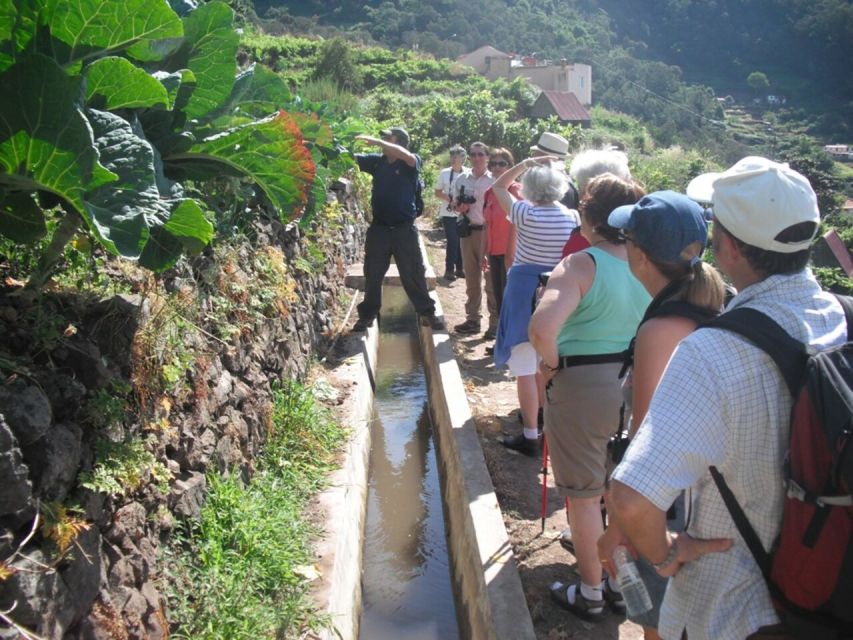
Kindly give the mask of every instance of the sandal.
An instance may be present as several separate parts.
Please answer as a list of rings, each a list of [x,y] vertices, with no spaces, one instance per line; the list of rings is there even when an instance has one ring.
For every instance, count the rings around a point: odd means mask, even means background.
[[[608,577],[605,577],[602,582],[602,587],[605,601],[606,601],[614,612],[620,615],[626,615],[626,604],[622,593],[611,588]]]
[[[587,599],[580,591],[580,584],[565,584],[558,581],[552,584],[549,589],[552,599],[561,607],[583,619],[593,622],[601,621],[605,615],[605,602],[603,599],[599,601]],[[570,589],[574,597],[574,601],[570,601]]]

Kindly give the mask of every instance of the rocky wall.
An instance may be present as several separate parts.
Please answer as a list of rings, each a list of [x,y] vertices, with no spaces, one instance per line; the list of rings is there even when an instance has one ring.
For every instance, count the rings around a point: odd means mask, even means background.
[[[198,517],[205,495],[207,473],[213,469],[221,473],[238,472],[248,479],[270,418],[271,384],[282,379],[304,377],[311,359],[329,346],[345,295],[344,278],[347,267],[359,258],[364,236],[364,219],[345,182],[336,185],[343,212],[332,226],[318,222],[308,229],[267,219],[253,222],[250,238],[234,245],[230,265],[221,264],[212,250],[169,273],[159,286],[201,306],[200,319],[211,300],[201,294],[205,281],[215,282],[227,267],[230,282],[250,283],[258,277],[251,269],[253,253],[276,247],[293,277],[286,310],[245,320],[234,334],[223,340],[220,326],[199,322],[187,331],[185,346],[192,358],[173,394],[151,396],[140,387],[140,370],[162,346],[155,339],[141,342],[140,337],[163,313],[147,290],[90,301],[66,292],[42,295],[40,313],[33,313],[33,302],[11,287],[0,290],[0,502],[0,608],[16,624],[44,638],[118,639],[168,638],[168,617],[158,585],[163,573],[158,554],[178,518]],[[166,492],[150,476],[132,492],[112,494],[81,487],[81,474],[91,472],[105,428],[108,437],[119,442],[129,436],[145,437],[146,450],[171,474]],[[117,424],[92,427],[93,398],[108,402],[111,390],[127,388],[140,412]],[[77,528],[65,554],[60,554],[58,529],[48,530],[43,505],[78,505],[82,512],[66,514],[65,525]],[[305,269],[307,235],[324,260],[320,269]],[[22,637],[13,627],[0,621],[0,638]],[[45,326],[68,328],[45,336]]]

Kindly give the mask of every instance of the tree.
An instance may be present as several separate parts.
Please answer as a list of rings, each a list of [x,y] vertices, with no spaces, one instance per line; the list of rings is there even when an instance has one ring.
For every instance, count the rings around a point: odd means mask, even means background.
[[[340,38],[335,38],[324,43],[320,52],[320,58],[315,68],[314,75],[315,79],[326,77],[332,79],[342,88],[352,91],[357,91],[361,88],[362,82],[361,73],[356,63],[351,47]]]
[[[768,78],[763,72],[755,71],[748,75],[747,79],[747,83],[753,90],[756,94],[759,94],[766,91],[770,85]]]

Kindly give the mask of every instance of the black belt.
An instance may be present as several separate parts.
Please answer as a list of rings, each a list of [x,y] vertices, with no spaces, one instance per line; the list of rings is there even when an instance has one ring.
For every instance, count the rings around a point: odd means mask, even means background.
[[[474,231],[483,230],[484,226],[483,224],[479,225],[469,224],[469,229]]]
[[[619,353],[586,355],[563,356],[559,358],[558,368],[563,369],[576,366],[611,363],[621,363],[624,358],[624,351]]]
[[[374,221],[371,226],[377,226],[386,228],[392,230],[399,227],[408,227],[414,225],[414,220],[408,221],[396,223],[392,225],[387,224],[380,222]]]

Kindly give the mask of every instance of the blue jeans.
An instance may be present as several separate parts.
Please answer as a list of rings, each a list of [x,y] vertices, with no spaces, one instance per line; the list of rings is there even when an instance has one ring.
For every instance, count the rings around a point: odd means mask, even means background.
[[[456,222],[456,217],[442,216],[441,218],[444,229],[446,240],[445,269],[445,273],[463,272],[463,264],[457,227]]]

